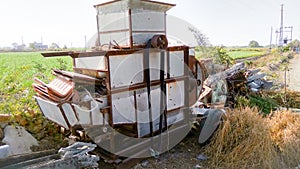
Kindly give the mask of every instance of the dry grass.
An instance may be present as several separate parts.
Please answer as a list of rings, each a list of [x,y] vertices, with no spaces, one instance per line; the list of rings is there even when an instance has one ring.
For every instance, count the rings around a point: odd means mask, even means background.
[[[273,117],[269,120],[270,124],[270,131],[272,139],[277,147],[278,147],[281,153],[282,161],[286,166],[291,167],[295,166],[300,165],[300,114],[293,113],[289,111],[283,111],[279,112],[279,111],[274,113]]]
[[[273,114],[273,117],[267,118],[263,118],[259,113],[257,109],[246,108],[244,109],[238,109],[227,112],[227,117],[222,126],[218,131],[212,141],[206,149],[206,153],[210,158],[210,168],[267,168],[274,169],[294,167],[298,165],[300,158],[299,159],[300,151],[299,142],[300,126],[299,117],[297,117],[291,113],[285,112],[281,113],[277,112]]]

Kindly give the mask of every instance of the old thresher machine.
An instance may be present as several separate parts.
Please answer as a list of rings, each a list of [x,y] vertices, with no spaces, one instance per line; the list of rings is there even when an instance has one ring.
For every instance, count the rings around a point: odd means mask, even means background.
[[[203,68],[191,53],[189,46],[168,46],[168,40],[166,32],[166,12],[175,5],[165,3],[143,0],[118,0],[93,6],[97,9],[97,26],[98,30],[96,46],[91,52],[67,52],[43,53],[43,57],[69,56],[73,58],[73,67],[74,71],[52,70],[56,78],[47,85],[38,79],[33,86],[37,93],[35,97],[39,106],[45,117],[58,124],[68,130],[82,129],[101,149],[103,156],[108,158],[110,162],[117,163],[128,159],[155,156],[171,148],[183,139],[190,130],[192,115],[190,108],[198,99],[201,93],[204,79]]]

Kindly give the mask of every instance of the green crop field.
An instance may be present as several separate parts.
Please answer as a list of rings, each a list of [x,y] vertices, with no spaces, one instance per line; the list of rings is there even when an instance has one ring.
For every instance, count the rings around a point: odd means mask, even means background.
[[[240,59],[245,58],[259,56],[257,57],[262,56],[266,54],[266,50],[262,48],[262,49],[249,48],[246,48],[242,49],[229,49],[228,52],[229,56],[234,59]]]
[[[250,57],[261,56],[265,54],[265,52],[251,51],[229,51],[228,53],[230,57],[232,57],[234,59],[239,59],[246,58]]]
[[[69,70],[72,69],[72,59],[69,57],[65,57],[45,58],[38,52],[10,52],[8,53],[0,53],[0,113],[9,114],[22,113],[29,109],[38,110],[37,105],[34,100],[33,97],[35,93],[32,88],[33,78],[37,77],[47,82],[54,77],[51,74],[51,68],[61,68]]]

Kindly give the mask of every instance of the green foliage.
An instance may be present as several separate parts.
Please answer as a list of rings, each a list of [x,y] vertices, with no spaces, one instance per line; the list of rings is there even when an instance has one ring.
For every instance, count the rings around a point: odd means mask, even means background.
[[[251,57],[259,57],[267,54],[267,49],[265,48],[226,48],[226,52],[229,56],[230,60],[241,59]],[[224,48],[221,50],[225,50],[225,48],[223,47],[208,47],[202,46],[196,48],[196,56],[198,59],[201,58],[217,58],[218,52],[219,48]],[[225,53],[221,51],[220,53]],[[273,52],[275,52],[274,50]]]
[[[292,47],[300,47],[300,41],[297,39],[293,40],[292,43],[291,41],[289,45]]]
[[[245,58],[254,57],[258,56],[257,57],[265,55],[267,53],[264,51],[246,51],[242,50],[244,51],[232,51],[228,52],[229,56],[234,59],[240,59]]]
[[[213,58],[215,63],[226,65],[228,68],[228,66],[233,64],[234,62],[234,60],[229,56],[227,51],[225,47],[223,46],[209,47],[201,46],[196,48],[196,58]]]
[[[245,51],[246,52],[250,51],[257,52],[265,52],[269,49],[265,48],[258,47],[250,48],[241,47],[239,48],[228,48],[228,52],[241,51]]]
[[[37,76],[43,79],[52,79],[53,77],[51,74],[51,69],[55,67],[60,67],[60,65],[56,58],[43,58],[39,52],[22,52],[18,53],[0,53],[0,107],[1,113],[7,114],[11,114],[23,112],[29,108],[35,111],[39,111],[39,110],[33,96],[35,93],[32,87],[33,79],[36,75]],[[70,70],[72,69],[72,58],[62,58],[67,65],[67,69]]]
[[[215,47],[215,61],[218,63],[226,65],[228,67],[234,63],[234,61],[229,55],[227,52],[227,50],[222,46],[218,47]]]
[[[200,59],[201,58],[212,58],[215,52],[215,47],[208,46],[210,47],[204,46],[199,46],[195,48],[196,56],[196,58]]]
[[[68,64],[66,60],[62,58],[57,58],[58,66],[57,68],[62,70],[66,70],[68,68]]]
[[[239,107],[256,107],[262,112],[265,114],[269,114],[271,111],[275,110],[276,107],[278,107],[278,103],[272,98],[270,96],[257,94],[252,94],[248,96],[237,96],[236,106]]]
[[[55,128],[52,124],[45,120],[40,111],[36,102],[33,97],[35,93],[32,86],[33,78],[37,76],[45,81],[54,78],[51,74],[51,69],[55,67],[64,67],[68,70],[72,70],[72,59],[66,57],[57,59],[55,58],[43,58],[39,52],[16,52],[12,53],[0,53],[0,109],[1,113],[7,114],[11,114],[13,117],[14,123],[26,127],[27,130],[36,135],[38,135],[37,138],[41,138],[52,133],[57,133]]]
[[[289,49],[292,48],[288,45],[286,46],[281,47],[281,51],[283,52],[287,52],[291,50]]]
[[[248,46],[251,48],[259,47],[259,43],[257,41],[253,40],[251,41],[250,41]]]

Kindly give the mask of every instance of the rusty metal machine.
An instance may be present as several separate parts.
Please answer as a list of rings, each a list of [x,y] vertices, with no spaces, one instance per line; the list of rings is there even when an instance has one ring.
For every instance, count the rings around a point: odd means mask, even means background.
[[[57,77],[47,85],[38,79],[33,86],[37,93],[35,97],[38,104],[45,117],[67,129],[82,128],[86,133],[102,150],[103,156],[107,157],[111,163],[119,163],[127,159],[154,156],[170,149],[184,138],[191,128],[191,117],[190,106],[194,105],[201,93],[204,79],[203,67],[190,53],[191,49],[187,46],[168,46],[168,40],[166,32],[166,11],[175,5],[165,3],[143,0],[118,0],[93,6],[97,9],[97,25],[98,31],[97,46],[90,52],[67,52],[43,53],[43,57],[69,56],[73,58],[73,72],[61,70],[53,70],[53,74]]]

